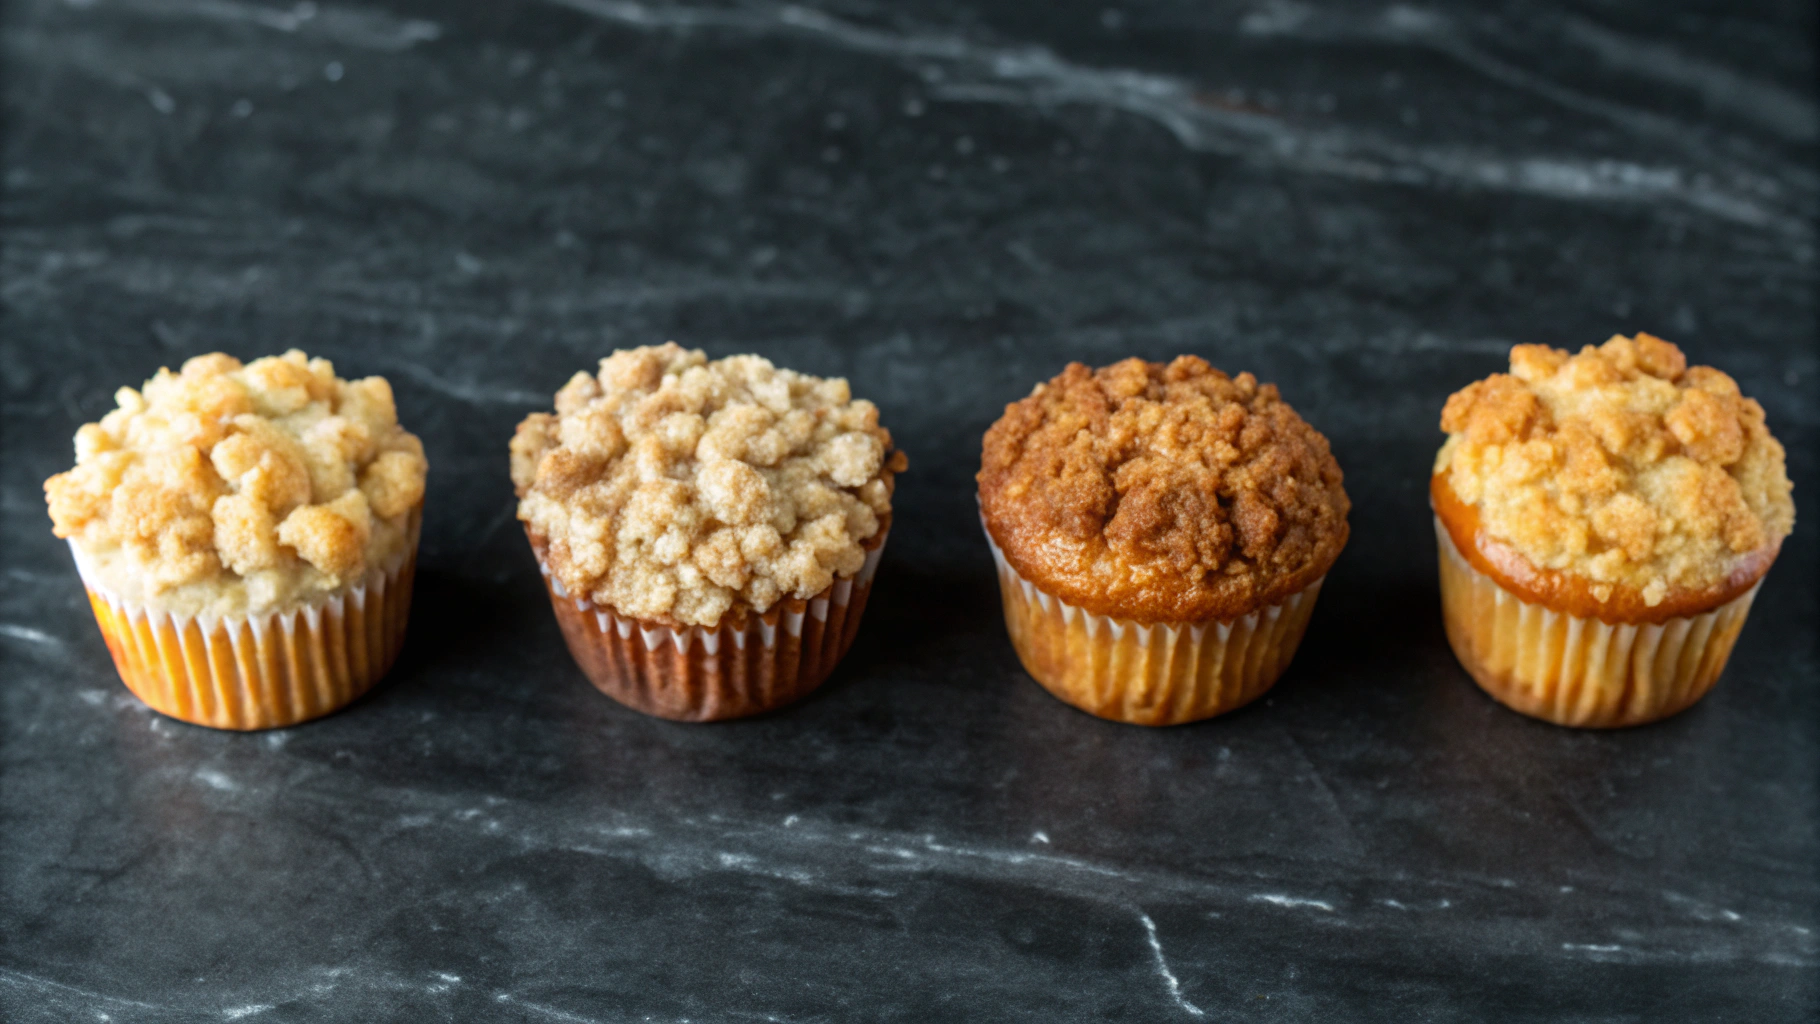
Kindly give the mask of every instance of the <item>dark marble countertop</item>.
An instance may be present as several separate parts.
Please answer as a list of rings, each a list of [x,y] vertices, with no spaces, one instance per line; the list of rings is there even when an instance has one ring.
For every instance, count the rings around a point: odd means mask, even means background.
[[[1442,400],[1524,340],[1573,346],[1647,329],[1734,373],[1787,445],[1799,503],[1817,500],[1815,9],[1799,2],[1341,3],[1337,0],[1015,4],[952,0],[267,3],[250,0],[12,0],[4,5],[3,564],[0,615],[0,1017],[12,1022],[121,1021],[1809,1021],[1820,1018],[1820,750],[1814,512],[1796,528],[1716,692],[1668,723],[1616,733],[1575,732],[1520,718],[1481,695],[1451,656],[1441,630],[1426,483]],[[911,454],[892,540],[860,641],[828,687],[799,706],[755,721],[687,727],[638,716],[593,691],[567,657],[514,514],[504,449],[514,423],[609,349],[669,339],[853,380]],[[116,388],[210,349],[254,357],[296,346],[390,381],[433,462],[412,637],[392,676],[343,714],[290,730],[240,736],[187,726],[148,712],[119,683],[39,492]],[[1023,675],[1007,642],[971,492],[980,435],[1005,405],[1067,362],[1188,353],[1271,380],[1333,443],[1355,504],[1352,533],[1297,661],[1268,699],[1226,718],[1164,731],[1114,725],[1070,710]]]

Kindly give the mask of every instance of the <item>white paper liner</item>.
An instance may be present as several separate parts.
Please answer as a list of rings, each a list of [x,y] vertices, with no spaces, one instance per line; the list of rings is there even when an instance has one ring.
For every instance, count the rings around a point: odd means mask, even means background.
[[[190,615],[133,603],[107,589],[73,542],[70,549],[123,682],[148,705],[161,713],[196,724],[234,730],[274,728],[298,723],[336,711],[364,693],[388,670],[402,646],[408,613],[416,540],[414,530],[410,549],[387,570],[370,572],[362,581],[306,606],[255,615]]]
[[[1234,620],[1146,623],[1091,613],[1043,591],[1015,571],[987,530],[986,538],[999,574],[1008,630],[1021,660],[1032,676],[1056,697],[1098,716],[1137,724],[1160,725],[1190,722],[1234,710],[1264,694],[1287,667],[1301,639],[1325,576],[1283,601]]]
[[[1760,585],[1708,612],[1661,623],[1609,624],[1595,618],[1583,618],[1522,600],[1473,567],[1457,549],[1445,525],[1436,517],[1443,609],[1448,638],[1462,664],[1489,695],[1518,711],[1563,725],[1598,728],[1642,724],[1672,715],[1698,701],[1718,680]]]

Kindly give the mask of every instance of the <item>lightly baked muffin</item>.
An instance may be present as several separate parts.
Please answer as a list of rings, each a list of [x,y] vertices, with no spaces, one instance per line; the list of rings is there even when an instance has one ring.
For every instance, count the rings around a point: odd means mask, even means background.
[[[510,445],[511,471],[523,520],[568,647],[587,677],[605,694],[644,713],[677,720],[706,721],[755,715],[796,701],[824,682],[855,637],[890,524],[894,477],[908,465],[869,401],[852,399],[847,381],[796,374],[751,354],[709,361],[703,352],[669,344],[618,351],[600,362],[598,374],[578,373],[555,395],[555,414],[533,413],[519,425]]]
[[[1440,550],[1442,601],[1447,634],[1460,662],[1490,695],[1515,710],[1566,726],[1619,727],[1659,720],[1690,706],[1716,683],[1759,586],[1794,523],[1794,510],[1783,448],[1768,431],[1762,406],[1742,395],[1733,379],[1712,367],[1690,366],[1674,344],[1639,332],[1574,354],[1542,345],[1517,345],[1510,352],[1510,372],[1478,381],[1448,398],[1440,426],[1449,435],[1436,460],[1430,487]]]
[[[1246,372],[1231,378],[1199,358],[1185,355],[1165,365],[1131,358],[1096,371],[1076,362],[1007,410],[985,435],[978,484],[982,520],[999,571],[1007,628],[1024,667],[1056,697],[1100,717],[1148,726],[1187,723],[1233,710],[1261,696],[1285,670],[1301,639],[1323,581],[1347,540],[1349,502],[1327,440],[1282,400],[1277,389]]]
[[[177,375],[163,368],[139,390],[121,388],[115,410],[76,432],[76,468],[48,479],[45,489],[56,535],[68,540],[101,630],[124,683],[153,709],[177,719],[218,728],[246,730],[288,726],[338,710],[365,692],[390,666],[403,643],[428,465],[418,438],[398,426],[392,391],[385,379],[339,380],[330,362],[294,350],[247,364],[221,353],[192,357]]]

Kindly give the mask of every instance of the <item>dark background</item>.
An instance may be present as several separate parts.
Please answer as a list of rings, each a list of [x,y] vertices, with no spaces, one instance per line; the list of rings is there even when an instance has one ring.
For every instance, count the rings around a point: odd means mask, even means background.
[[[1569,732],[1503,711],[1471,685],[1443,641],[1425,485],[1445,396],[1500,367],[1512,342],[1579,345],[1648,329],[1733,374],[1767,409],[1806,508],[1816,499],[1815,16],[1812,4],[1620,0],[1521,4],[838,2],[261,3],[249,0],[15,0],[4,5],[4,462],[0,494],[0,1017],[12,1022],[497,1020],[1810,1021],[1820,1017],[1815,528],[1805,512],[1714,695],[1672,722],[1618,733]],[[858,646],[822,693],[767,719],[705,727],[648,720],[595,693],[567,658],[514,515],[504,447],[515,422],[611,348],[670,340],[852,379],[911,454],[890,547]],[[374,693],[332,719],[265,735],[218,734],[151,714],[119,685],[39,491],[116,388],[211,349],[253,358],[295,346],[332,358],[343,376],[386,374],[433,461],[416,605],[404,660]],[[1067,362],[1190,353],[1270,381],[1334,443],[1354,502],[1353,531],[1296,663],[1267,700],[1223,719],[1161,732],[1103,723],[1056,702],[1022,674],[1005,637],[971,492],[980,435],[1003,407]]]

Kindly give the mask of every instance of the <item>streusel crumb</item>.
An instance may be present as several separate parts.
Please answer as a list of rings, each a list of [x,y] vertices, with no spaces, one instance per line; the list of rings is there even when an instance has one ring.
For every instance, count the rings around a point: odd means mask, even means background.
[[[510,446],[512,477],[520,497],[518,517],[548,541],[546,564],[568,591],[638,619],[713,627],[738,603],[762,613],[786,595],[808,598],[863,567],[863,542],[875,535],[890,509],[895,475],[907,466],[870,401],[852,399],[845,379],[823,379],[783,370],[755,355],[709,361],[703,352],[669,344],[619,351],[601,361],[598,374],[579,373],[555,395],[555,414],[534,413],[520,424]]]
[[[427,464],[420,441],[398,426],[392,392],[384,378],[341,381],[329,362],[295,351],[246,363],[220,353],[191,358],[176,375],[163,368],[139,390],[120,388],[115,410],[76,433],[77,466],[45,482],[55,535],[72,540],[89,568],[122,597],[187,614],[259,612],[302,603],[362,578],[369,568],[389,565],[406,551],[411,514],[422,500]]]
[[[1510,372],[1476,382],[1448,398],[1440,426],[1450,435],[1435,462],[1461,500],[1478,508],[1483,528],[1541,568],[1576,573],[1596,583],[1634,586],[1653,607],[1674,587],[1699,588],[1725,578],[1736,559],[1777,543],[1793,529],[1794,511],[1783,446],[1769,433],[1760,403],[1744,397],[1731,377],[1708,366],[1689,367],[1679,347],[1644,333],[1569,352],[1541,345],[1517,345],[1510,352]]]
[[[983,512],[990,532],[1018,572],[1053,594],[1098,613],[1148,621],[1229,619],[1286,598],[1326,572],[1347,540],[1349,502],[1327,440],[1281,399],[1277,388],[1244,373],[1232,378],[1197,357],[1183,356],[1166,365],[1131,358],[1096,371],[1077,363],[1008,409],[986,434],[978,479]]]

